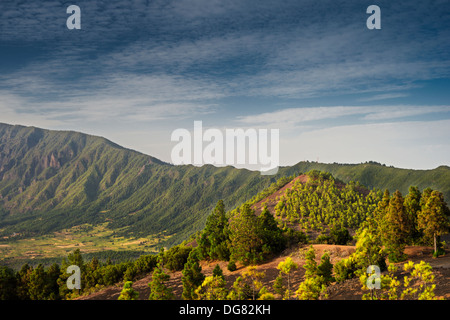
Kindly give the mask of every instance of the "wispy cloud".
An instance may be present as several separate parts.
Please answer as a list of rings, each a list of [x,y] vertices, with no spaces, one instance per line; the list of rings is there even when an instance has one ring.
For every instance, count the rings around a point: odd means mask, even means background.
[[[332,119],[351,115],[368,113],[368,107],[357,107],[335,106],[333,107],[321,107],[299,108],[291,108],[260,114],[259,115],[243,116],[237,118],[238,122],[248,125],[265,125],[271,127],[281,127],[285,128],[294,126],[311,121],[317,120]]]
[[[184,77],[200,79],[219,88],[224,96],[263,96],[285,98],[306,98],[341,93],[375,93],[371,101],[389,98],[379,92],[412,88],[417,81],[450,76],[450,54],[444,50],[435,50],[449,39],[447,31],[424,34],[414,24],[396,34],[389,27],[375,36],[360,26],[366,15],[357,16],[359,6],[345,1],[339,11],[325,10],[332,3],[325,1],[319,6],[310,1],[298,2],[288,1],[277,6],[264,2],[176,1],[150,3],[138,0],[129,2],[111,1],[107,5],[97,1],[81,2],[84,26],[78,37],[63,29],[67,13],[58,14],[65,4],[57,1],[46,1],[41,5],[33,4],[7,7],[3,12],[5,19],[0,19],[4,25],[2,37],[6,40],[19,39],[29,42],[36,36],[56,45],[46,53],[46,61],[38,59],[21,72],[7,77],[0,84],[42,77],[45,81],[27,83],[28,88],[48,92],[60,90],[59,85],[74,76],[78,77],[77,86],[91,88],[102,81],[92,81],[92,77],[108,81],[123,74],[131,74],[131,78],[140,74]],[[397,6],[390,4],[394,19],[386,19],[386,23],[401,25],[406,14]],[[408,11],[409,20],[421,13]],[[426,16],[420,16],[428,24],[436,23]],[[433,10],[421,4],[424,13]],[[56,43],[65,38],[73,43],[63,41],[63,46]],[[46,32],[38,32],[44,25]],[[47,21],[57,21],[49,26]],[[312,14],[321,11],[321,16]],[[44,83],[45,87],[35,87]],[[124,40],[115,46],[119,39]]]
[[[37,125],[52,128],[69,126],[114,132],[118,124],[136,124],[133,132],[147,132],[157,124],[170,124],[165,131],[170,131],[177,120],[209,119],[224,126],[259,126],[283,128],[293,134],[356,125],[366,126],[410,121],[446,119],[450,116],[443,89],[439,91],[444,98],[434,104],[425,97],[415,100],[430,83],[450,78],[450,28],[447,15],[450,4],[444,1],[411,1],[407,3],[381,0],[377,3],[382,9],[382,30],[370,31],[365,28],[366,5],[356,1],[309,0],[259,1],[180,0],[76,1],[82,11],[82,29],[78,32],[71,32],[65,28],[67,3],[61,0],[32,2],[1,0],[0,5],[0,121]],[[131,135],[123,141],[134,141],[137,135]],[[321,131],[332,139],[333,131]],[[165,135],[159,130],[158,137]],[[140,145],[148,143],[135,141]]]
[[[450,117],[450,106],[413,106],[396,105],[392,106],[371,107],[374,111],[366,114],[363,119],[366,120],[388,120],[420,116],[438,114],[442,114],[446,117]]]
[[[378,94],[370,97],[364,98],[359,99],[359,101],[364,102],[376,101],[383,100],[391,99],[395,99],[407,97],[410,95],[407,93],[386,93],[384,94]]]
[[[446,116],[450,116],[450,106],[423,106],[405,105],[375,106],[337,106],[298,108],[289,108],[256,115],[242,116],[238,117],[237,122],[249,125],[264,125],[272,127],[293,127],[313,121],[343,118],[353,116],[358,116],[358,122],[381,120],[390,121],[394,119],[398,119],[422,115],[442,113],[446,114]],[[352,118],[353,123],[356,120]]]

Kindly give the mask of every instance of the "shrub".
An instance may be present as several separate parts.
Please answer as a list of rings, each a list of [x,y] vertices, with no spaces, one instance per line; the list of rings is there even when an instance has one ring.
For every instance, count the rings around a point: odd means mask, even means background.
[[[139,297],[139,293],[135,290],[132,287],[133,282],[131,281],[126,281],[122,290],[118,298],[118,300],[137,300]]]
[[[319,264],[317,268],[317,275],[323,277],[323,282],[324,280],[325,285],[328,285],[335,280],[332,275],[333,267],[333,265],[330,260],[330,256],[329,252],[325,252],[322,256],[321,259],[321,263]]]
[[[341,245],[346,245],[348,242],[352,241],[352,237],[350,236],[349,231],[345,228],[332,228],[330,231],[330,241],[332,244]]]
[[[179,271],[183,270],[184,266],[184,265],[187,261],[189,254],[192,250],[194,248],[190,247],[184,246],[179,245],[171,248],[164,254],[164,266],[168,268],[171,271]]]
[[[304,232],[295,230],[291,228],[286,228],[283,234],[286,239],[286,243],[288,247],[294,245],[300,244],[304,244],[308,243],[308,237]]]
[[[353,258],[351,257],[350,257],[346,259],[343,259],[335,263],[334,268],[335,275],[335,279],[339,284],[339,282],[343,282],[344,280],[353,278],[355,276],[355,272],[357,269],[357,265]]]
[[[328,235],[324,234],[320,234],[316,239],[316,243],[325,244],[326,244],[330,243],[331,237]]]
[[[230,260],[227,266],[227,269],[231,272],[235,271],[236,269],[237,271],[236,263],[232,260]]]

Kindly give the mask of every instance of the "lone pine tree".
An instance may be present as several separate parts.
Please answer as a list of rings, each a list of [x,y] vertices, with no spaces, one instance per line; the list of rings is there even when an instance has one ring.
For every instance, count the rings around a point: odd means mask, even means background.
[[[438,248],[437,237],[448,231],[449,225],[449,210],[444,200],[443,195],[441,192],[435,190],[430,193],[424,197],[425,199],[423,202],[422,209],[418,215],[418,223],[419,227],[423,230],[424,235],[430,238],[433,238],[434,248],[434,255],[438,255]]]

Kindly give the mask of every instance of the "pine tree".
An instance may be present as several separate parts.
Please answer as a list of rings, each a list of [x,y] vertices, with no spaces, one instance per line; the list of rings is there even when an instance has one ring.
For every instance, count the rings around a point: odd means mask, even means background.
[[[225,280],[222,269],[220,268],[219,264],[216,264],[215,268],[213,270],[213,276],[216,276],[221,277]]]
[[[418,188],[414,186],[410,186],[408,194],[405,198],[404,203],[406,213],[411,224],[411,231],[409,236],[411,241],[409,242],[413,243],[418,240],[421,236],[418,225],[418,215],[421,209],[420,200],[421,202],[421,193]]]
[[[388,189],[385,189],[382,198],[378,203],[376,208],[374,211],[373,215],[374,221],[377,225],[377,229],[381,237],[381,229],[386,213],[387,212],[390,200],[390,194]]]
[[[300,284],[298,289],[296,293],[297,298],[301,300],[316,300],[326,295],[326,280],[323,275],[318,274],[323,272],[329,280],[328,276],[331,276],[328,269],[329,267],[326,262],[327,258],[326,255],[322,262],[323,262],[320,272],[315,259],[315,251],[312,245],[307,252],[305,258],[305,263],[303,267],[305,270],[305,280]]]
[[[199,263],[199,255],[198,250],[193,249],[190,253],[187,261],[182,272],[182,277],[183,289],[182,298],[186,300],[198,299],[196,293],[195,295],[195,290],[201,285],[205,277],[201,271],[203,271]]]
[[[17,273],[16,278],[17,276],[17,296],[19,300],[29,300],[30,298],[29,293],[29,289],[30,277],[33,270],[33,268],[26,263],[25,263]]]
[[[228,291],[226,288],[226,283],[223,277],[219,276],[209,276],[204,279],[202,284],[195,290],[195,294],[197,295],[200,300],[227,300]]]
[[[330,283],[335,281],[332,275],[333,268],[333,264],[331,263],[330,256],[329,252],[325,252],[322,256],[321,258],[321,262],[317,267],[317,275],[323,278],[324,283],[325,285],[329,285]]]
[[[432,191],[426,198],[422,206],[422,210],[418,213],[418,225],[423,231],[426,237],[433,238],[434,246],[434,255],[437,256],[438,254],[438,244],[437,237],[448,231],[449,225],[449,210],[444,200],[443,194],[438,191]]]
[[[326,297],[326,286],[318,275],[314,277],[309,277],[304,280],[299,286],[298,290],[296,291],[296,295],[299,300],[317,300],[324,296]]]
[[[248,284],[248,280],[247,282],[241,274],[240,276],[238,276],[234,282],[232,287],[227,296],[228,301],[229,300],[249,300],[252,296],[250,285]]]
[[[280,272],[279,276],[281,278],[283,274],[285,275],[287,280],[287,284],[285,292],[283,294],[283,298],[289,300],[291,297],[291,283],[290,278],[293,271],[298,269],[298,265],[293,261],[291,257],[287,257],[284,261],[282,261],[278,264],[277,268]],[[282,288],[282,284],[280,287],[279,282],[277,285],[279,286],[277,289]]]
[[[230,256],[229,245],[229,239],[230,235],[228,217],[227,219],[223,200],[219,200],[211,215],[208,216],[204,229],[199,242],[200,249],[204,258],[208,257],[214,259],[228,261]]]
[[[68,255],[68,261],[69,265],[74,265],[78,266],[81,270],[84,270],[84,261],[79,248],[76,249]]]
[[[276,278],[272,287],[275,292],[276,293],[283,297],[287,289],[283,282],[283,277],[281,272],[280,271],[278,275]]]
[[[47,299],[52,300],[58,300],[60,299],[58,283],[57,282],[61,273],[60,266],[56,263],[51,264],[46,271],[46,279],[45,290]]]
[[[90,288],[94,287],[98,282],[98,278],[97,280],[95,276],[96,274],[96,270],[100,267],[100,263],[96,257],[93,257],[90,262],[85,265],[85,271],[82,275],[84,280],[85,286],[85,288]],[[133,279],[128,279],[131,280]]]
[[[122,290],[118,298],[118,300],[137,300],[139,297],[139,292],[138,292],[132,288],[133,281],[126,281]]]
[[[161,251],[159,257],[157,265],[154,270],[152,274],[152,279],[149,284],[150,290],[149,300],[171,300],[173,297],[172,289],[166,286],[166,282],[170,279],[170,275],[166,274],[163,269],[163,251]]]
[[[249,286],[251,289],[252,295],[252,299],[255,300],[259,297],[257,297],[259,291],[263,286],[261,280],[265,277],[265,273],[257,271],[257,267],[255,266],[250,266],[242,275],[242,276],[245,280],[249,282]]]
[[[33,271],[30,276],[29,289],[29,296],[31,300],[44,300],[45,298],[45,286],[46,274],[44,268],[42,264],[39,264]]]
[[[403,252],[406,245],[406,241],[411,229],[404,205],[404,200],[400,192],[397,190],[393,195],[389,202],[389,204],[386,209],[386,213],[382,225],[382,237],[383,243],[387,250],[390,262],[398,262],[404,260],[405,256]]]
[[[17,298],[16,291],[15,289],[17,285],[17,280],[15,276],[14,270],[6,266],[0,266],[0,300],[12,300]]]
[[[60,270],[60,275],[57,281],[59,288],[59,295],[64,298],[67,298],[73,295],[79,294],[80,289],[71,290],[67,288],[67,280],[70,276],[66,271],[69,266],[74,265],[80,267],[81,281],[81,289],[85,288],[85,279],[84,275],[86,274],[85,265],[80,249],[77,248],[72,252],[68,254],[67,259],[65,258],[63,259]]]
[[[386,254],[384,249],[382,249],[382,245],[381,238],[378,232],[372,228],[370,222],[361,227],[358,231],[357,236],[356,249],[353,255],[354,260],[362,271],[365,272],[367,268],[371,265],[377,265],[381,271],[385,271],[387,266],[386,265]]]
[[[262,250],[261,250],[263,243],[258,232],[258,222],[257,218],[249,204],[245,203],[230,221],[231,238],[231,258],[235,261],[239,261],[246,265],[258,263],[262,260]]]
[[[305,265],[304,263],[303,267],[305,270],[305,276],[306,278],[311,277],[313,277],[317,275],[317,263],[315,260],[315,251],[312,245],[306,253],[305,258]]]
[[[264,258],[266,258],[271,255],[281,252],[285,247],[286,243],[285,239],[282,234],[282,230],[279,228],[277,223],[273,215],[271,214],[266,205],[263,209],[261,213],[258,218],[258,234],[261,239],[263,244]]]

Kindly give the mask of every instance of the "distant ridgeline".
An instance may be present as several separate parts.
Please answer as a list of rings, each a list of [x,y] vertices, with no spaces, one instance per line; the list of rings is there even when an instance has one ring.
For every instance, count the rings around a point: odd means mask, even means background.
[[[329,164],[313,162],[300,162],[294,166],[288,167],[282,169],[282,175],[291,175],[296,173],[307,172],[314,170],[331,173],[335,178],[347,183],[351,181],[358,182],[370,190],[375,188],[383,190],[387,189],[392,193],[398,190],[403,194],[407,194],[410,186],[415,186],[422,190],[428,187],[440,191],[444,194],[445,199],[450,199],[450,167],[446,166],[440,166],[431,170],[425,170],[403,169],[385,165],[372,161],[359,164],[336,164],[338,163]]]

